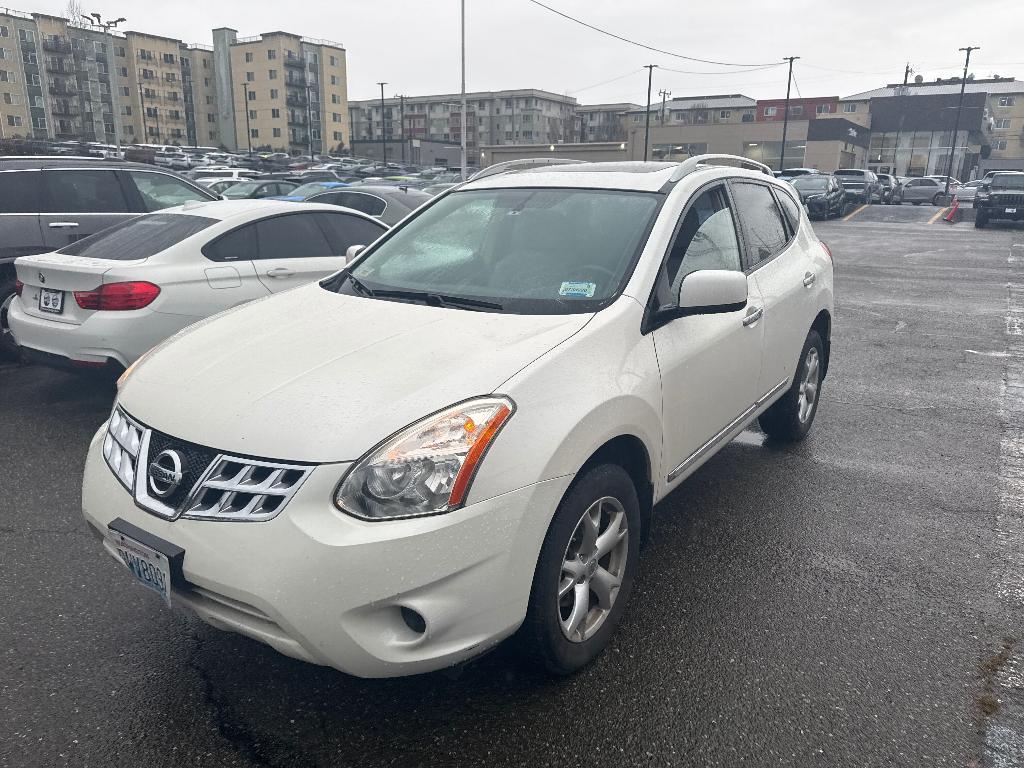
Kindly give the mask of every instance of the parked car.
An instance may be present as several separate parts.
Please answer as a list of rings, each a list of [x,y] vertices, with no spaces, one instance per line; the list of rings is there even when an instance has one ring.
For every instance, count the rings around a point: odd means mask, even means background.
[[[411,212],[431,199],[431,195],[417,189],[393,186],[359,185],[312,195],[306,198],[310,202],[327,203],[357,210],[379,219],[390,226],[396,224]]]
[[[427,186],[422,188],[422,191],[426,194],[433,196],[457,185],[456,183],[432,183]]]
[[[281,195],[278,199],[286,200],[294,202],[298,202],[303,201],[314,195],[328,191],[345,188],[349,185],[345,182],[335,181],[314,181],[300,184],[292,189],[286,195]]]
[[[223,195],[226,190],[244,181],[239,179],[231,178],[212,178],[208,179],[200,179],[196,183],[206,188],[215,194],[219,195]]]
[[[921,178],[913,178],[900,186],[895,199],[896,204],[907,202],[917,205],[924,203],[939,205],[944,201],[945,182],[935,178],[923,177]],[[950,191],[956,191],[952,187]]]
[[[783,170],[776,174],[776,177],[784,180],[790,180],[800,176],[806,175],[821,174],[821,170],[810,168],[789,168]]]
[[[252,179],[261,176],[258,172],[246,169],[222,167],[218,168],[214,167],[194,170],[187,175],[191,178],[196,181],[209,178],[217,178]]]
[[[173,173],[148,165],[105,160],[92,160],[70,156],[52,157],[35,156],[0,158],[0,254],[0,353],[9,355],[14,351],[7,321],[9,308],[15,294],[14,260],[19,256],[53,251],[133,216],[192,201],[206,201],[218,198],[213,193]]]
[[[834,269],[791,188],[758,163],[729,157],[759,171],[713,165],[720,158],[701,156],[678,165],[610,163],[549,168],[481,178],[426,205],[333,276],[194,326],[150,354],[121,378],[115,408],[88,448],[82,495],[84,517],[110,554],[167,603],[185,605],[214,625],[266,642],[285,654],[367,677],[420,673],[449,666],[484,652],[514,633],[538,665],[558,675],[574,672],[595,658],[608,643],[628,604],[653,507],[755,419],[776,440],[801,441],[812,427],[829,361]]]
[[[838,178],[830,174],[815,173],[800,175],[794,178],[790,182],[799,195],[801,201],[807,207],[809,218],[829,218],[842,215],[845,206],[846,194],[844,189]]]
[[[892,204],[894,201],[894,197],[900,185],[896,176],[889,174],[878,173],[876,175],[881,186],[880,202],[884,204]]]
[[[287,195],[298,187],[297,183],[281,180],[260,180],[242,181],[234,184],[222,193],[226,199],[257,199]]]
[[[839,178],[849,200],[864,203],[881,202],[881,186],[875,173],[869,170],[855,169],[838,169],[833,173]]]
[[[975,223],[976,228],[984,228],[991,220],[1006,220],[1019,221],[1024,220],[1024,172],[1002,172],[993,176],[991,180],[982,185],[975,194],[973,206],[976,210]]]
[[[373,243],[387,228],[378,221],[360,213],[324,206],[245,200],[192,204],[130,219],[53,253],[22,257],[16,261],[19,296],[9,308],[10,331],[28,359],[63,366],[129,366],[145,352],[188,325],[225,309],[321,278],[341,268],[349,246]]]
[[[956,189],[955,196],[960,203],[968,202],[972,202],[975,198],[977,192],[984,183],[982,180],[975,180],[962,185]]]
[[[187,171],[192,167],[193,163],[189,156],[183,152],[161,151],[154,152],[154,161],[156,165],[161,166],[175,170]]]

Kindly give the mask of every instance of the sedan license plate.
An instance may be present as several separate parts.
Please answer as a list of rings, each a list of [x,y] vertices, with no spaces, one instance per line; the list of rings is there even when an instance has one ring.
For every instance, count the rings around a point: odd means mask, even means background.
[[[1015,214],[1017,212],[1017,208],[1005,208],[1005,213],[1011,214]]]
[[[64,296],[63,291],[41,288],[39,293],[38,306],[40,311],[58,314],[62,313]]]
[[[119,557],[138,582],[161,596],[167,606],[171,605],[170,585],[171,587],[170,564],[167,556],[115,530],[111,530],[112,542]]]

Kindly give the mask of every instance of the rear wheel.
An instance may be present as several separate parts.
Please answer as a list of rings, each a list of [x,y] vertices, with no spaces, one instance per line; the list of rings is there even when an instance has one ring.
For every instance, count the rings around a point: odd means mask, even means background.
[[[912,201],[912,203],[914,206],[918,206],[921,204],[920,201]]]
[[[818,405],[824,368],[824,350],[821,338],[817,331],[811,329],[805,341],[794,381],[786,393],[759,417],[759,423],[764,432],[773,438],[785,441],[794,442],[802,440],[811,428]]]
[[[592,661],[607,645],[619,622],[638,568],[640,529],[639,500],[631,478],[621,466],[605,463],[591,469],[578,478],[560,504],[552,520],[538,559],[526,619],[519,634],[528,656],[555,675],[570,674]]]
[[[941,206],[945,196],[941,193],[936,193],[932,199],[932,204],[935,206]]]
[[[17,357],[18,348],[9,329],[8,320],[8,314],[10,306],[16,297],[13,270],[9,276],[6,270],[0,267],[0,359],[12,359]]]
[[[979,212],[976,214],[975,223],[975,228],[986,228],[988,221],[987,216],[986,216]]]

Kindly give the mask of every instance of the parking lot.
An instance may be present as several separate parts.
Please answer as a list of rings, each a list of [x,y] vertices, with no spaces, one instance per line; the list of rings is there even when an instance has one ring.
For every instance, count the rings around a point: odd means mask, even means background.
[[[385,681],[361,680],[283,657],[264,645],[210,628],[132,584],[88,532],[79,512],[80,483],[87,441],[111,409],[112,384],[37,367],[0,366],[0,477],[4,491],[0,567],[4,586],[0,625],[0,764],[14,766],[643,765],[1020,766],[1024,751],[1017,724],[1024,707],[1020,630],[1024,609],[1024,486],[1024,253],[1010,254],[1024,230],[1004,225],[981,230],[936,219],[939,208],[873,206],[815,226],[834,254],[837,304],[832,360],[814,430],[803,444],[778,447],[753,430],[744,433],[661,504],[627,615],[608,652],[576,676],[554,681],[524,667],[507,646],[453,672]]]

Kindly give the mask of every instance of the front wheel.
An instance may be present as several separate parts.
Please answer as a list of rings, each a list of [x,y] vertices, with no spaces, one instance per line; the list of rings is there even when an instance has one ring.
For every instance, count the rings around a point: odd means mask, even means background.
[[[987,217],[982,215],[983,214],[977,213],[975,220],[975,227],[980,229],[986,227],[988,221]]]
[[[940,206],[943,201],[945,196],[941,193],[937,193],[933,196],[932,201],[933,206]]]
[[[640,532],[639,502],[634,484],[624,469],[616,464],[603,464],[588,470],[578,478],[560,504],[550,525],[538,559],[526,618],[520,634],[524,649],[531,658],[553,674],[567,675],[586,665],[604,650],[620,620],[638,568]]]
[[[774,439],[795,443],[805,438],[812,425],[818,405],[824,368],[824,351],[822,339],[817,331],[811,330],[805,341],[794,381],[786,393],[759,417],[759,423],[764,432]]]

